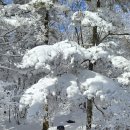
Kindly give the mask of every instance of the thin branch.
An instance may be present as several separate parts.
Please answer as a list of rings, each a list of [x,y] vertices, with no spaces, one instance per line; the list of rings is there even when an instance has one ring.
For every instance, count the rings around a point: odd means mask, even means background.
[[[111,33],[108,35],[130,35],[130,33],[123,33],[117,34]]]
[[[92,101],[93,101],[93,103],[97,109],[98,110],[102,113],[103,116],[105,116],[104,112],[97,106],[94,100],[94,97]]]
[[[121,35],[119,36],[126,35],[130,35],[130,33],[123,33],[117,34],[119,33],[115,34],[117,33],[110,33],[110,32],[100,40],[98,44],[100,43],[108,37],[108,36],[113,35]]]
[[[27,14],[31,12],[32,11],[27,10],[29,11],[26,11],[19,14]],[[12,14],[14,15],[9,15],[12,16],[16,16],[16,14]]]
[[[1,37],[3,37],[8,34],[19,28],[18,26],[17,28],[15,28],[11,30],[10,30],[4,34],[0,36]]]
[[[81,61],[81,65],[86,62],[89,61],[90,63],[90,59],[85,59],[82,63]]]
[[[13,71],[18,72],[19,72],[19,70],[11,68],[5,66],[1,66],[0,64],[0,69],[4,69]]]
[[[0,53],[0,55],[10,57],[22,57],[22,55],[16,55],[8,54],[4,54]]]
[[[101,39],[98,44],[105,40],[110,34],[109,33]]]

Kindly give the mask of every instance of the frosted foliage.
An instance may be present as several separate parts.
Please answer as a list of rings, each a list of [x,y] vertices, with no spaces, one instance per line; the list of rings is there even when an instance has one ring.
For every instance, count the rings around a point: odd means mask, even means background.
[[[80,70],[78,73],[78,75],[76,76],[72,74],[65,74],[60,77],[46,77],[42,79],[36,84],[31,87],[32,88],[27,89],[25,93],[22,97],[20,103],[27,105],[25,106],[29,105],[31,110],[31,106],[34,106],[36,102],[42,103],[46,103],[46,98],[48,95],[50,93],[54,95],[56,95],[57,92],[60,91],[60,94],[61,98],[68,98],[71,100],[75,100],[80,99],[82,95],[84,95],[94,97],[98,96],[99,97],[103,97],[103,95],[104,95],[108,96],[109,94],[114,93],[117,86],[112,83],[110,84],[108,79],[100,75],[93,72],[88,71],[84,70]],[[97,83],[99,83],[100,84],[96,86]],[[21,108],[23,107],[21,104]],[[111,79],[110,81],[112,82]],[[107,87],[110,86],[112,87]],[[92,81],[93,79],[93,83]]]
[[[53,1],[51,0],[32,0],[32,2],[41,2],[48,3]]]
[[[48,7],[53,4],[52,1],[53,0],[33,0],[29,2],[32,4],[40,2],[45,3],[45,6]]]
[[[86,49],[83,48],[74,42],[67,41],[63,41],[52,45],[47,46],[45,45],[36,47],[27,52],[23,58],[22,63],[18,65],[18,67],[24,69],[28,68],[33,67],[38,71],[39,69],[48,74],[47,76],[43,78],[37,83],[25,91],[20,101],[21,105],[20,106],[20,110],[28,106],[28,112],[27,117],[29,120],[35,117],[42,117],[45,113],[41,111],[43,106],[48,102],[51,104],[51,108],[54,108],[52,113],[63,113],[59,107],[60,102],[63,102],[65,108],[72,110],[76,109],[74,104],[79,104],[85,101],[86,98],[92,99],[93,98],[104,108],[105,114],[106,126],[110,124],[114,126],[120,124],[123,118],[124,122],[123,125],[126,125],[129,120],[127,114],[129,110],[125,107],[129,101],[127,97],[128,93],[118,86],[120,85],[117,84],[110,79],[105,77],[100,74],[86,70],[85,67],[88,67],[87,62],[81,63],[86,60],[91,60],[92,63],[96,62],[96,65],[94,65],[94,70],[103,74],[110,77],[115,76],[113,77],[118,77],[124,71],[129,71],[128,64],[129,66],[129,61],[121,55],[119,57],[120,51],[116,52],[113,50],[121,48],[119,43],[111,41],[110,42],[102,43],[98,46],[93,47]],[[99,118],[95,112],[94,116],[96,121]],[[122,83],[123,79],[118,78],[119,83]],[[49,100],[48,96],[54,100]],[[125,109],[122,113],[121,111]],[[102,70],[99,68],[103,68]],[[122,75],[123,77],[126,75]],[[125,80],[128,83],[129,82]]]
[[[54,70],[57,73],[61,73],[65,72],[69,69],[74,68],[74,67],[77,62],[77,65],[81,64],[81,63],[85,58],[89,58],[90,55],[87,54],[87,51],[84,51],[85,49],[79,46],[77,43],[68,41],[62,41],[64,42],[57,43],[53,45],[47,46],[40,46],[36,47],[31,50],[27,52],[23,58],[21,65],[18,65],[18,67],[23,68],[35,67],[35,69],[43,69],[44,72],[49,73],[49,72]]]
[[[49,98],[46,98],[50,95],[53,99],[50,104],[57,104],[57,101],[53,100],[56,95],[59,96],[61,101],[65,101],[74,102],[74,104],[79,104],[84,101],[85,97],[91,98],[95,97],[94,98],[98,100],[105,105],[106,109],[105,114],[107,115],[106,119],[106,121],[109,117],[108,122],[111,122],[111,124],[116,123],[111,121],[115,120],[115,117],[118,121],[116,122],[118,123],[122,120],[121,116],[125,120],[129,120],[125,114],[129,111],[127,110],[123,113],[120,112],[126,108],[125,104],[128,100],[125,95],[127,93],[122,91],[113,81],[97,73],[85,70],[79,70],[77,75],[71,74],[72,73],[64,74],[61,76],[56,77],[48,76],[42,79],[37,83],[25,91],[25,92],[21,98],[20,103],[20,110],[27,106],[29,107],[27,116],[28,120],[30,120],[39,115],[44,115],[44,111],[43,113],[42,108],[47,101],[47,99],[49,103]],[[58,110],[59,105],[54,109]],[[68,107],[66,103],[68,102],[63,102],[66,104],[65,107]],[[73,107],[69,107],[69,109],[71,108]]]
[[[83,25],[92,26],[96,26],[104,28],[104,30],[108,31],[112,29],[113,25],[112,27],[112,23],[110,23],[104,20],[100,17],[101,16],[97,14],[99,13],[86,11],[85,13],[85,17],[82,22]]]
[[[73,23],[76,24],[80,22],[82,22],[80,23],[84,26],[91,27],[96,26],[100,28],[103,28],[104,31],[107,32],[113,29],[114,28],[111,22],[108,22],[105,20],[96,12],[84,11],[86,12],[75,12],[72,17]]]
[[[9,5],[4,8],[0,10],[0,15],[1,19],[0,22],[2,21],[8,24],[9,25],[17,27],[20,26],[24,25],[29,24],[29,25],[35,22],[36,20],[35,21],[33,17],[31,17],[31,14],[32,7],[28,5],[15,5],[13,6]],[[30,12],[30,17],[28,16],[27,16],[26,12],[27,12],[30,11],[29,14]],[[16,15],[18,16],[15,16]]]
[[[97,47],[90,49],[85,49],[79,46],[77,43],[69,41],[62,41],[64,42],[55,43],[57,44],[47,46],[45,45],[36,47],[31,50],[27,52],[23,58],[22,63],[17,66],[20,68],[26,68],[33,67],[36,69],[42,69],[43,72],[48,73],[51,71],[52,72],[58,74],[62,74],[62,73],[77,69],[79,66],[79,69],[82,65],[81,64],[84,60],[89,59],[95,61],[101,58],[105,59],[105,58],[109,57],[109,53],[101,48],[98,49]]]
[[[124,73],[117,78],[119,83],[123,84],[121,85],[124,86],[128,86],[126,87],[130,86],[130,72],[126,72]]]
[[[8,26],[9,30],[4,30],[1,35],[3,35],[7,33],[9,31],[11,31],[11,39],[9,36],[8,41],[9,39],[11,43],[14,44],[14,48],[18,47],[17,48],[16,51],[22,50],[24,51],[27,49],[33,48],[35,46],[39,45],[44,44],[44,42],[46,38],[44,35],[46,32],[46,30],[44,26],[43,21],[41,21],[41,17],[43,17],[35,11],[35,9],[32,4],[19,5],[19,4],[17,5],[10,5],[6,6],[2,9],[0,11],[0,25],[5,24],[3,25]],[[44,13],[41,14],[44,16]],[[50,41],[53,42],[53,41],[54,40]],[[16,44],[17,42],[17,45]],[[18,50],[17,49],[20,49]]]
[[[115,13],[113,7],[120,8],[116,5],[112,6],[111,11],[108,6],[112,1],[101,0],[101,8],[96,8],[97,1],[93,0],[87,1],[89,5],[88,10],[92,10],[97,12],[85,11],[80,10],[79,3],[83,8],[87,8],[82,4],[81,0],[71,0],[65,1],[61,0],[27,0],[25,5],[24,0],[18,2],[24,5],[15,4],[4,6],[0,6],[0,43],[1,47],[0,62],[0,78],[7,82],[0,81],[0,113],[1,118],[0,123],[0,130],[40,130],[43,124],[44,119],[47,118],[50,126],[49,130],[56,130],[58,125],[64,125],[66,130],[86,130],[86,109],[87,99],[91,99],[93,106],[92,110],[93,114],[92,125],[92,130],[106,130],[104,129],[117,130],[130,129],[130,80],[130,48],[129,43],[130,39],[129,35],[106,35],[110,32],[115,34],[120,33],[129,32],[129,15],[122,12]],[[96,46],[91,46],[92,35],[93,27],[97,25],[98,37],[103,42]],[[48,45],[44,44],[48,34],[49,38]],[[67,120],[72,120],[76,122],[69,124]],[[8,124],[9,116],[11,116],[11,122]],[[81,40],[83,40],[84,44],[80,44]],[[7,83],[8,80],[14,83]],[[79,40],[79,43],[73,42]],[[46,22],[45,18],[49,19]],[[90,45],[90,48],[86,48]]]
[[[104,75],[108,77],[115,78],[119,76],[123,73],[125,72],[129,72],[130,70],[130,66],[129,68],[130,63],[127,57],[130,54],[126,52],[125,53],[126,48],[123,48],[122,41],[118,41],[112,42],[114,41],[108,41],[110,42],[105,42],[98,45],[100,46],[92,47],[88,49],[86,49],[90,51],[88,52],[92,54],[92,60],[93,58],[95,62],[96,60],[96,65],[94,67],[94,71],[95,71]],[[114,50],[119,50],[117,51]],[[100,69],[101,68],[103,69]]]

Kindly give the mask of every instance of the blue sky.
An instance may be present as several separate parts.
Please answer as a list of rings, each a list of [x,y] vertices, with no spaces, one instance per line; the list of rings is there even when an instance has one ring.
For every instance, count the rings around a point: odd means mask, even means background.
[[[78,11],[79,9],[82,10],[86,10],[86,1],[85,0],[81,0],[81,2],[77,3],[78,2],[73,2],[71,6],[72,10],[74,11]]]
[[[4,3],[8,4],[12,3],[12,0],[3,0],[4,2]]]

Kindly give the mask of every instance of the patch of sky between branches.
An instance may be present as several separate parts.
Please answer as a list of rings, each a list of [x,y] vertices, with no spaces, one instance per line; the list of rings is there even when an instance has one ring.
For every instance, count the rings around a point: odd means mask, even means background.
[[[78,2],[76,1],[75,1],[71,4],[71,8],[73,11],[77,11],[80,10],[85,11],[87,8],[86,2],[83,0],[82,0]]]
[[[10,4],[13,3],[13,0],[4,0],[5,5],[6,4]]]

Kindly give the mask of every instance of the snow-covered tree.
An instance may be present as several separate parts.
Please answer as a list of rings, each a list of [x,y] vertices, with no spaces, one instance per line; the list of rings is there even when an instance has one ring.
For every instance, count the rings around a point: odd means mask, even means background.
[[[129,14],[129,0],[124,0],[63,0],[14,0],[14,4],[8,5],[0,4],[0,89],[0,107],[1,115],[1,119],[10,121],[9,124],[0,121],[0,130],[3,129],[6,124],[7,129],[15,129],[48,130],[56,129],[56,126],[60,125],[64,125],[67,130],[87,130],[122,129],[129,129],[130,115],[129,105],[130,85],[129,79],[130,77],[130,64],[129,59],[130,55],[129,51],[130,47],[129,44],[130,38],[129,36],[130,22],[128,18]],[[14,118],[18,125],[15,125]],[[26,119],[31,122],[28,123]],[[41,128],[38,127],[40,123]]]
[[[21,110],[26,107],[28,107],[28,111],[27,118],[33,120],[31,119],[39,118],[43,119],[54,120],[57,115],[64,110],[65,112],[69,111],[69,113],[76,112],[80,105],[84,103],[87,99],[91,99],[93,105],[95,105],[91,117],[87,117],[87,129],[91,129],[93,123],[100,129],[104,127],[105,128],[110,128],[108,127],[114,128],[120,126],[120,122],[123,118],[126,122],[122,124],[125,128],[128,124],[126,123],[130,119],[124,114],[128,114],[128,109],[125,108],[126,102],[121,98],[126,98],[124,95],[125,93],[123,89],[119,88],[118,84],[115,83],[111,80],[97,73],[86,70],[86,67],[90,68],[90,64],[91,63],[87,64],[87,60],[97,60],[102,58],[106,58],[103,51],[97,52],[97,56],[95,53],[85,49],[81,47],[77,44],[73,42],[68,41],[64,41],[51,46],[39,46],[33,49],[26,53],[21,64],[17,67],[23,68],[21,69],[33,68],[38,71],[43,72],[46,76],[41,79],[35,84],[31,87],[26,90],[20,101],[20,108]],[[115,106],[119,107],[118,108],[118,112],[125,109],[124,113],[117,114]],[[98,121],[98,117],[101,113],[102,117],[100,123],[97,124],[95,123]],[[86,113],[88,110],[89,106],[86,106]],[[94,111],[100,111],[99,115]],[[47,111],[43,111],[43,107],[45,110],[47,106]],[[106,122],[106,124],[102,125],[103,122]],[[111,123],[110,127],[107,123]],[[100,124],[101,127],[97,126]],[[87,105],[89,104],[87,101]],[[121,104],[125,104],[121,106]],[[47,117],[48,118],[42,118]],[[33,61],[32,59],[33,56]],[[62,104],[62,109],[61,107]],[[92,120],[93,117],[93,122]]]

